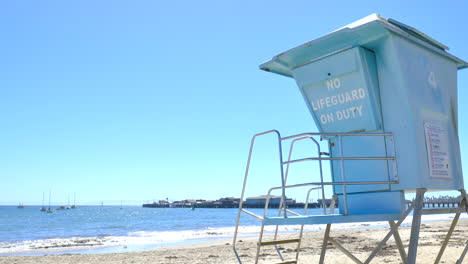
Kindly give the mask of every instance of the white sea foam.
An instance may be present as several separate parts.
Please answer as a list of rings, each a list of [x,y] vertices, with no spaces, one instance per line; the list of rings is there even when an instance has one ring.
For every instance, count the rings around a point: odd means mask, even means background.
[[[71,249],[82,248],[87,248],[111,245],[112,243],[116,243],[118,241],[114,241],[109,237],[91,237],[87,238],[79,237],[73,237],[64,239],[60,238],[53,239],[33,240],[22,241],[14,242],[0,242],[0,255],[6,255],[15,253],[24,254],[32,253],[37,252],[45,252],[66,251]]]

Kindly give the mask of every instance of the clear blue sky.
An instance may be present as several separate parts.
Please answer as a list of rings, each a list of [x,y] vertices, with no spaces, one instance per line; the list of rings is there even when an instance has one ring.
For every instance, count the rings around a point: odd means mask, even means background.
[[[270,129],[278,129],[285,135],[317,130],[293,79],[259,71],[258,65],[281,52],[323,35],[372,13],[393,18],[415,27],[450,47],[450,53],[468,61],[468,35],[466,31],[467,1],[348,1],[107,1],[27,1],[1,1],[0,8],[0,204],[41,204],[43,193],[52,189],[53,203],[65,203],[76,191],[78,203],[98,203],[102,200],[135,203],[146,200],[195,198],[214,199],[229,196],[239,197],[251,135]],[[459,123],[462,156],[466,176],[468,168],[468,119],[468,70],[459,72]]]

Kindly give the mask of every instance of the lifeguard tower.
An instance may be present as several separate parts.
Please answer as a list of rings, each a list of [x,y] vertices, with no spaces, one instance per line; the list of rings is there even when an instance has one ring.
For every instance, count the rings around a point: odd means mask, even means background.
[[[245,214],[262,221],[255,262],[259,263],[259,255],[262,247],[282,244],[297,243],[297,252],[294,259],[287,260],[277,247],[280,263],[298,263],[303,227],[297,239],[280,239],[277,230],[272,240],[265,241],[263,235],[265,226],[297,225],[327,224],[319,263],[324,263],[327,244],[332,243],[356,263],[369,263],[393,235],[403,263],[416,263],[421,214],[452,212],[456,214],[435,262],[439,262],[452,234],[461,213],[467,211],[467,197],[464,189],[458,135],[457,70],[468,67],[466,62],[448,53],[447,47],[416,29],[392,19],[385,19],[377,15],[371,15],[334,32],[277,55],[259,67],[263,70],[294,78],[320,132],[282,137],[278,131],[273,130],[257,134],[252,138],[233,243],[234,251],[239,262],[244,263],[237,251],[239,219]],[[305,188],[307,197],[303,215],[288,209],[282,201],[277,215],[272,217],[267,214],[268,199],[262,216],[242,208],[251,160],[256,138],[268,134],[276,135],[280,162],[281,186],[274,186],[267,192],[268,198],[273,191],[280,190],[284,202],[288,189]],[[389,221],[390,231],[365,260],[360,260],[330,236],[331,224],[373,221]],[[462,200],[458,208],[439,210],[422,208],[425,191],[454,190],[460,191]],[[333,186],[332,204],[328,213],[324,204],[324,215],[308,215],[307,210],[310,191],[319,190],[325,202],[324,186]],[[317,162],[319,168],[309,182],[291,185],[287,184],[289,167],[302,162]],[[311,139],[317,146],[316,153],[300,159],[291,159],[295,143]],[[412,210],[413,216],[408,251],[406,252],[397,229]],[[322,162],[330,162],[331,181],[324,181]],[[405,193],[416,193],[414,201],[408,204],[405,200]],[[328,140],[328,151],[321,150],[319,140]],[[284,144],[290,144],[288,159],[283,159]],[[457,263],[461,263],[468,248],[465,248]],[[339,213],[333,212],[337,201],[339,205]]]

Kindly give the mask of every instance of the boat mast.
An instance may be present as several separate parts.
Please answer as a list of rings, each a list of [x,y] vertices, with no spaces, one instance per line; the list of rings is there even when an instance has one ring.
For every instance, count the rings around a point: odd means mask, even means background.
[[[52,213],[51,206],[51,190],[49,190],[49,204],[48,208],[47,213]]]

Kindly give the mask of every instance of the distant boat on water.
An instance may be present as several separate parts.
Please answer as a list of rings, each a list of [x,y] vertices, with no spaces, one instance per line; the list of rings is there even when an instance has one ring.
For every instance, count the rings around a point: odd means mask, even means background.
[[[19,209],[23,209],[24,207],[24,205],[20,202],[18,206],[16,207]]]
[[[75,209],[76,207],[76,193],[74,193],[74,202],[72,206],[71,205],[71,209]]]
[[[51,190],[49,190],[49,204],[48,208],[46,212],[48,213],[52,213],[53,212],[51,208]]]
[[[46,209],[44,205],[45,195],[44,191],[43,194],[42,207],[40,209],[41,212],[46,212]]]
[[[70,201],[70,197],[68,194],[68,204],[65,209],[71,209]]]
[[[74,203],[74,205],[70,205],[70,196],[68,196],[68,205],[66,206],[58,206],[60,207],[56,208],[56,211],[63,210],[75,209],[76,207]]]

